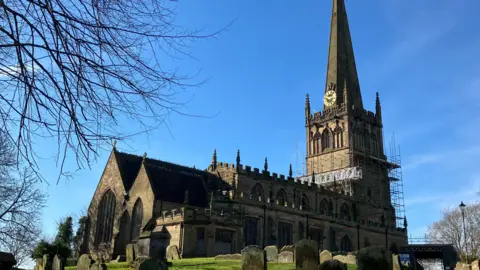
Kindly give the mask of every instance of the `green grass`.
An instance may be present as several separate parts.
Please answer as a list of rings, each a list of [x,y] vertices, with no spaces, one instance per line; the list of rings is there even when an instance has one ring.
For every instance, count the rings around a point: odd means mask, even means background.
[[[172,261],[173,265],[168,270],[185,270],[189,269],[206,270],[241,270],[241,261],[235,260],[214,260],[214,258],[190,258],[186,259]],[[294,270],[296,269],[294,264],[276,263],[268,262],[268,270]],[[130,270],[130,269],[127,263],[123,262],[124,263],[107,263],[107,269],[124,270]],[[348,265],[348,270],[357,270],[357,265]],[[65,270],[76,270],[76,267],[65,267]]]

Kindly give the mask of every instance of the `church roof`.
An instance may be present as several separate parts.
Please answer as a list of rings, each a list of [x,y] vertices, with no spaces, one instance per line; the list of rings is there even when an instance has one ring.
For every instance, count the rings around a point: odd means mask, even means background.
[[[154,194],[157,199],[174,203],[183,203],[185,198],[185,192],[188,191],[189,200],[188,204],[193,206],[204,207],[208,205],[208,192],[215,190],[228,188],[228,184],[226,183],[218,176],[205,171],[185,166],[150,158],[145,158],[145,166]],[[117,162],[121,175],[125,190],[128,192],[131,188],[142,165],[143,157],[126,153],[115,151]]]

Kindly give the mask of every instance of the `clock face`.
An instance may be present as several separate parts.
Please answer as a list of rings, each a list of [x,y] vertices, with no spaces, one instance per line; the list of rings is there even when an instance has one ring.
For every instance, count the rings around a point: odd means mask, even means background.
[[[324,102],[325,106],[329,107],[330,106],[334,105],[336,101],[336,92],[331,90],[330,90],[326,92],[324,96]]]

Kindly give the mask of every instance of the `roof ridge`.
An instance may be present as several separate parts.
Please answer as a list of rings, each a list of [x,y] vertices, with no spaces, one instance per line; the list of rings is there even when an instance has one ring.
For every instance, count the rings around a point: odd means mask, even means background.
[[[148,164],[149,159],[150,160],[152,161],[161,162],[167,164],[174,165],[179,167],[197,171],[202,172],[207,172],[204,170],[199,170],[201,169],[194,168],[184,165],[182,165],[178,163],[167,161],[155,158],[146,157],[147,165],[154,165],[152,164]],[[144,157],[138,155],[120,151],[118,151],[116,152],[121,154],[128,155],[135,157],[139,157],[137,158],[141,159]]]

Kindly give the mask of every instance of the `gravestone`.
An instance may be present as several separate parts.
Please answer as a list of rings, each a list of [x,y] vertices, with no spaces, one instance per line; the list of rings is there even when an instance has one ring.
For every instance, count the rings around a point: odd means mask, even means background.
[[[391,260],[392,256],[388,254],[390,253],[384,249],[386,248],[375,246],[365,248],[361,249],[358,253],[357,259],[358,263],[358,270],[379,270],[392,269]]]
[[[472,262],[471,266],[471,270],[480,270],[480,262],[479,260],[475,260],[477,261]]]
[[[54,256],[52,264],[52,270],[63,270],[64,268],[63,261],[61,257],[58,254]]]
[[[343,263],[348,264],[357,264],[356,257],[357,256],[351,255],[338,255],[333,257],[333,260],[337,260]]]
[[[135,254],[135,250],[134,245],[136,244],[128,244],[126,247],[126,262],[128,262],[130,264],[134,261],[137,255]]]
[[[17,263],[13,254],[12,253],[0,252],[0,269],[10,269]]]
[[[80,256],[77,263],[77,270],[89,270],[90,268],[91,263],[91,259],[88,254],[84,254]]]
[[[43,270],[52,270],[52,260],[48,254],[44,254],[43,259]]]
[[[174,260],[179,260],[181,258],[180,255],[178,247],[175,245],[169,245],[166,250],[166,255],[167,259]]]
[[[35,262],[35,265],[34,270],[43,270],[43,258],[37,258]]]
[[[400,263],[399,256],[395,254],[393,254],[392,257],[393,270],[402,270]],[[476,269],[479,270],[480,270],[480,269]]]
[[[260,247],[255,245],[245,247],[241,252],[242,256],[242,270],[266,270],[267,268],[267,264],[265,250],[261,249]]]
[[[295,259],[296,269],[299,270],[317,270],[319,264],[319,260],[318,247],[316,241],[307,239],[303,239],[294,244],[295,250],[294,255]]]
[[[319,266],[318,270],[347,270],[347,264],[341,262],[337,260],[329,260],[324,262]]]
[[[277,261],[278,259],[278,250],[276,246],[272,245],[273,246],[268,246],[264,249],[266,253],[267,259],[268,262],[273,261]]]
[[[285,251],[289,251],[293,253],[294,253],[294,246],[292,245],[285,245],[287,246],[283,246],[280,251],[281,252]]]
[[[323,250],[320,254],[319,257],[320,255],[320,263],[322,263],[333,259],[332,254],[331,252],[327,250]]]
[[[282,251],[284,252],[280,252],[280,254],[278,256],[278,262],[281,263],[294,263],[294,253],[289,251]]]

